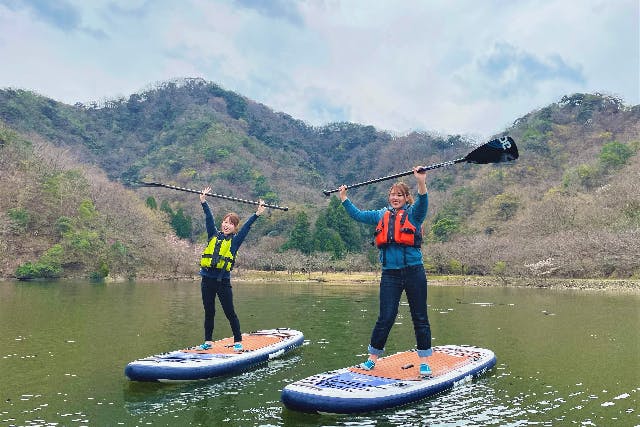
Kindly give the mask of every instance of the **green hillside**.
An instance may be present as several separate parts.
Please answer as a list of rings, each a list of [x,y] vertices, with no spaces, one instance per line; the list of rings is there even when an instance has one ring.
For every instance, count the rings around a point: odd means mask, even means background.
[[[257,222],[242,250],[238,268],[302,270],[306,268],[354,270],[376,268],[368,230],[345,218],[337,200],[324,197],[321,190],[407,170],[416,164],[432,164],[465,156],[477,143],[461,136],[415,133],[398,137],[365,125],[339,122],[316,128],[198,78],[164,83],[148,91],[101,104],[69,106],[25,90],[0,89],[0,219],[0,277],[10,277],[40,270],[41,275],[96,277],[174,277],[194,274],[205,227],[197,195],[165,189],[136,187],[137,180],[157,181],[197,190],[210,185],[215,193],[255,200],[259,198],[291,208],[288,212],[272,211]],[[428,242],[423,249],[429,270],[436,272],[573,277],[638,277],[640,210],[639,180],[640,106],[628,106],[615,97],[596,94],[575,94],[518,119],[496,135],[510,134],[518,144],[521,158],[515,162],[495,165],[462,164],[429,172],[430,209],[425,228]],[[361,208],[380,208],[390,181],[350,190],[349,195]],[[235,209],[244,219],[255,207],[214,199],[210,201],[216,216]]]

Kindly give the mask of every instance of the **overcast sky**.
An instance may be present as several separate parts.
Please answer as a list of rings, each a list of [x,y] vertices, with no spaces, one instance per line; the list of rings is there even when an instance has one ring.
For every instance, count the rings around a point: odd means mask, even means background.
[[[400,133],[416,130],[484,137],[500,132],[524,114],[560,100],[563,95],[579,92],[599,92],[620,97],[629,105],[640,104],[639,43],[640,0],[302,0],[120,0],[0,0],[0,87],[28,89],[66,103],[102,101],[140,92],[159,82],[185,77],[199,77],[316,126],[337,121],[350,121]]]

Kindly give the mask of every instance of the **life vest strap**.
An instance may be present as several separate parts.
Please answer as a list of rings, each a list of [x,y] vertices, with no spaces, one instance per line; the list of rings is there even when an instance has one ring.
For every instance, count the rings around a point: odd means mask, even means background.
[[[421,247],[422,239],[421,227],[417,227],[408,220],[408,215],[407,211],[403,209],[396,210],[387,210],[383,215],[377,225],[374,233],[375,243],[378,248],[382,248],[390,244],[396,244],[413,247]]]

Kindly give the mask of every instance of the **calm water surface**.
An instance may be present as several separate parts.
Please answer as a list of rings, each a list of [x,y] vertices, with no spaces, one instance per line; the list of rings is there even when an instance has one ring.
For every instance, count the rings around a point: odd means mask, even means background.
[[[278,284],[234,283],[236,308],[244,331],[285,326],[305,332],[305,346],[289,355],[242,374],[203,382],[173,385],[128,382],[123,373],[126,363],[137,358],[202,342],[202,312],[198,281],[112,284],[0,282],[0,426],[189,426],[447,426],[522,425],[640,426],[640,294],[507,288],[429,287],[429,303],[434,345],[469,344],[493,349],[499,361],[494,369],[481,379],[425,401],[402,408],[357,416],[326,416],[302,414],[285,409],[279,400],[282,388],[289,383],[312,374],[361,362],[377,315],[377,285]],[[387,347],[388,354],[415,346],[408,308],[404,299]],[[215,339],[232,335],[227,322],[219,309]]]

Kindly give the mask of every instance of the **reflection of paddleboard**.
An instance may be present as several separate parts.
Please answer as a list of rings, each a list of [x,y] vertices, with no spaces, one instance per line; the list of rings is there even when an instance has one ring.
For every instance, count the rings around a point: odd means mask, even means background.
[[[419,359],[416,351],[406,351],[378,359],[374,369],[369,371],[355,367],[345,368],[312,376],[299,380],[284,387],[281,397],[282,401],[287,408],[303,412],[343,414],[365,412],[394,407],[416,401],[452,388],[458,384],[468,381],[482,374],[495,365],[496,359],[492,351],[475,347],[447,345],[433,348],[433,355],[427,359],[434,375],[427,378],[419,377]]]
[[[243,352],[235,352],[233,348],[233,337],[215,341],[211,349],[200,351],[197,347],[169,352],[133,361],[126,366],[125,373],[128,379],[135,381],[159,381],[164,382],[201,380],[237,372],[280,356],[302,344],[304,339],[302,332],[286,328],[262,330],[242,335]]]

